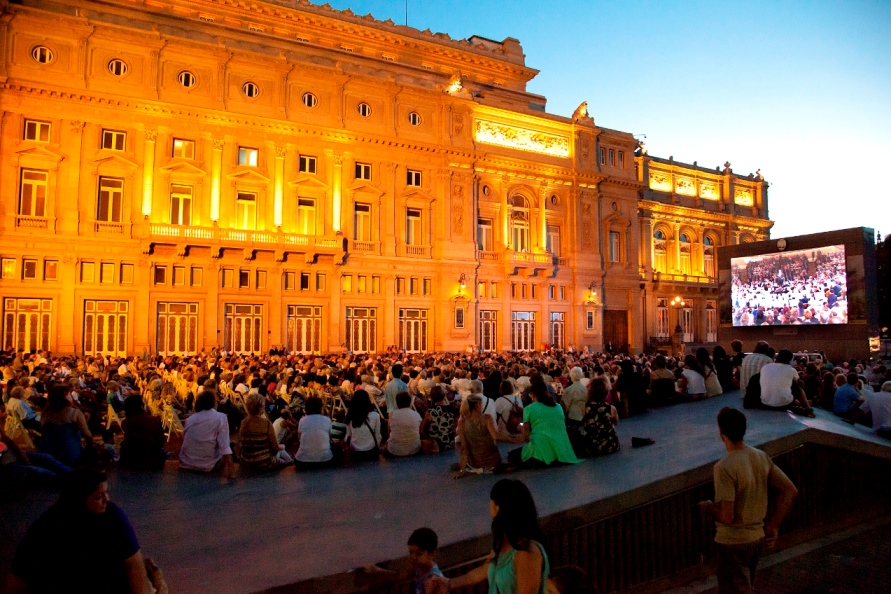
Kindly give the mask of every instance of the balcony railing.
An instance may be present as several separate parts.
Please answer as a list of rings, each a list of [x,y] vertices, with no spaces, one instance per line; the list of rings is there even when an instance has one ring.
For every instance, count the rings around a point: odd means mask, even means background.
[[[15,226],[18,228],[46,230],[51,228],[51,221],[54,220],[47,217],[30,216],[22,215],[16,215],[15,220]]]
[[[219,241],[230,243],[272,245],[278,244],[303,248],[329,251],[338,249],[340,245],[340,240],[333,238],[319,237],[307,235],[284,233],[273,231],[255,231],[232,229],[223,229],[212,227],[202,227],[155,223],[151,223],[150,228],[150,234],[154,237],[189,239],[214,242]]]
[[[429,253],[429,246],[415,245],[404,245],[404,255],[412,257],[428,257]]]
[[[95,233],[100,234],[107,234],[124,235],[124,224],[119,222],[114,222],[96,221],[94,224]]]
[[[354,240],[350,242],[350,247],[351,251],[355,252],[366,253],[375,253],[377,250],[377,243],[372,241],[362,241]]]
[[[716,284],[717,280],[713,277],[703,276],[697,276],[682,274],[673,274],[658,272],[654,272],[654,280],[658,282],[678,282],[692,284]]]
[[[482,262],[496,262],[496,263],[501,261],[501,254],[497,252],[487,251],[478,251],[477,254],[478,260]]]

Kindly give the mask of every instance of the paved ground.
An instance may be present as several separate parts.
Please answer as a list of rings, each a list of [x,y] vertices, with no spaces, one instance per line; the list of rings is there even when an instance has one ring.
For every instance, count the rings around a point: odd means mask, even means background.
[[[228,485],[221,479],[177,472],[173,464],[163,473],[152,475],[113,474],[110,483],[111,495],[129,515],[146,555],[153,557],[165,572],[173,592],[247,592],[339,572],[405,555],[405,539],[414,528],[426,524],[437,530],[444,545],[486,534],[489,528],[487,509],[489,490],[498,477],[486,476],[454,481],[448,468],[455,454],[439,455],[300,474],[289,468],[275,475],[242,478]],[[737,392],[706,401],[662,409],[620,423],[618,430],[623,449],[615,455],[567,467],[514,474],[528,484],[543,516],[606,498],[715,461],[724,453],[714,418],[722,406],[741,406]],[[817,419],[805,419],[784,413],[749,411],[748,443],[758,445],[813,427],[884,444],[863,428],[849,426],[820,410]],[[4,581],[10,557],[27,526],[55,499],[51,493],[38,493],[22,502],[0,504],[0,583]],[[630,447],[630,436],[654,437],[656,445],[636,450]]]

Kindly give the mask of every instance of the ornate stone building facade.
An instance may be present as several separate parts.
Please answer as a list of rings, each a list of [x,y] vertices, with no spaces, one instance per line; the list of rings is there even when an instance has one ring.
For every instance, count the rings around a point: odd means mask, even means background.
[[[714,246],[768,235],[766,182],[634,154],[639,145],[630,134],[598,127],[583,104],[570,118],[545,113],[545,98],[525,90],[537,71],[528,67],[518,40],[454,39],[300,1],[245,4],[203,0],[162,0],[144,3],[29,0],[20,4],[2,3],[0,77],[0,234],[2,242],[3,347],[92,354],[189,353],[219,347],[238,352],[264,351],[276,345],[303,352],[380,351],[392,345],[411,351],[526,349],[626,343],[639,350],[663,329],[661,298],[682,292],[694,301],[694,341],[709,339],[708,299],[716,293],[708,255]]]

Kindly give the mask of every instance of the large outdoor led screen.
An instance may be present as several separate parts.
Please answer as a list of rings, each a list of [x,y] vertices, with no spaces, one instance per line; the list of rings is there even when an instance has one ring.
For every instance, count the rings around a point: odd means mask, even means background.
[[[846,324],[848,320],[848,305],[845,252],[844,244],[818,248],[737,258],[731,258],[731,277],[732,323],[734,327],[784,325],[807,325]]]

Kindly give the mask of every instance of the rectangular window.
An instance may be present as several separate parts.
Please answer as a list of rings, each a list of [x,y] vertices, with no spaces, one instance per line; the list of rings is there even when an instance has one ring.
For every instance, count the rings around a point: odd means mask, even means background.
[[[246,270],[239,270],[239,277],[238,288],[250,288],[250,271]]]
[[[256,289],[261,290],[265,290],[267,281],[267,272],[264,270],[256,270]]]
[[[565,300],[565,286],[560,286],[559,289],[559,298],[560,302]]]
[[[513,299],[517,299],[518,297],[519,292],[517,283],[511,283],[511,298]]]
[[[355,167],[355,178],[359,180],[371,180],[371,164],[356,162]]]
[[[296,290],[296,274],[290,271],[286,271],[283,275],[283,282],[285,290]]]
[[[248,192],[238,192],[236,202],[236,228],[244,230],[254,230],[256,223],[256,194]]]
[[[610,262],[616,263],[620,262],[621,256],[621,251],[620,236],[619,232],[611,231],[609,234],[609,258]]]
[[[555,298],[555,286],[551,285],[549,285],[548,290],[548,296],[549,300],[554,300]]]
[[[234,284],[234,270],[226,268],[222,270],[222,278],[221,280],[223,288],[233,288]]]
[[[493,224],[491,219],[478,219],[478,247],[479,251],[493,251],[494,247]]]
[[[532,285],[531,286],[531,298],[535,301],[538,297],[538,286],[534,284]]]
[[[417,187],[421,187],[422,183],[422,176],[421,171],[417,170],[407,169],[407,180],[406,182],[407,186]]]
[[[367,277],[363,275],[359,275],[357,278],[357,293],[365,293],[367,289]]]
[[[598,152],[599,152],[599,161],[600,165],[604,165],[606,161],[606,154],[605,149],[601,147]]]
[[[348,293],[352,291],[352,275],[342,275],[342,292]]]
[[[101,148],[106,150],[123,151],[126,149],[126,133],[121,131],[106,130],[102,130]]]
[[[54,260],[46,260],[44,263],[44,280],[51,281],[57,280],[58,276],[58,261]]]
[[[316,273],[316,292],[326,292],[326,275],[323,273]]]
[[[404,278],[400,277],[396,277],[396,294],[399,295],[404,294],[405,290],[405,282]]]
[[[608,161],[610,166],[614,166],[615,164],[615,153],[614,149],[608,149]]]
[[[300,291],[306,291],[310,290],[310,273],[302,272],[300,275]]]
[[[123,188],[123,180],[115,178],[99,177],[99,190],[97,214],[97,221],[110,222],[122,222]]]
[[[171,185],[171,192],[170,223],[174,225],[191,225],[192,199],[192,187],[179,185]]]
[[[16,279],[16,259],[8,258],[2,258],[2,279]]]
[[[380,277],[378,276],[372,276],[372,290],[371,292],[375,294],[379,294],[380,292]]]
[[[547,251],[555,257],[559,257],[561,252],[560,247],[560,234],[559,227],[555,226],[547,226]]]
[[[406,212],[406,245],[423,245],[421,229],[421,210],[409,208]]]
[[[411,295],[415,295],[419,294],[419,282],[417,278],[409,278],[409,292]]]
[[[491,298],[495,299],[498,298],[499,291],[498,290],[498,284],[494,282],[490,284],[490,294]]]
[[[199,267],[191,267],[191,286],[196,287],[201,287],[203,283],[203,269]]]
[[[186,268],[182,266],[173,266],[173,286],[185,286],[186,282]]]
[[[526,298],[527,300],[527,285],[525,284],[521,284],[520,287],[520,298],[525,300]]]
[[[95,276],[95,264],[92,262],[81,262],[81,282],[88,283],[94,282]],[[5,274],[5,265],[4,267],[4,276]]]
[[[238,147],[238,165],[256,167],[258,164],[258,149],[243,147]]]
[[[586,317],[586,329],[589,330],[593,330],[594,328],[594,312],[592,311],[588,311]]]
[[[24,140],[37,141],[35,142],[50,143],[50,123],[46,122],[31,120],[25,120],[24,127]]]
[[[456,329],[463,329],[465,325],[465,309],[462,305],[455,308],[455,317],[454,324]]]
[[[48,181],[48,172],[44,171],[27,169],[21,169],[21,179],[18,215],[41,217],[45,216],[45,211]]]
[[[354,240],[361,241],[371,241],[371,206],[367,204],[356,203],[354,214]]]
[[[487,283],[481,280],[478,284],[477,294],[479,298],[485,298],[486,296],[486,291]]]
[[[298,168],[300,173],[316,174],[317,170],[317,161],[315,156],[300,155],[299,157]]]
[[[115,263],[102,262],[100,266],[100,283],[109,284],[113,284],[115,279]]]
[[[624,169],[624,151],[619,150],[621,151],[618,151],[618,165],[619,167]]]
[[[165,285],[167,282],[167,270],[166,266],[156,265],[154,268],[154,285]]]
[[[173,139],[173,158],[194,159],[195,155],[195,142],[190,140],[180,139]]]
[[[423,295],[428,296],[432,294],[432,280],[426,277],[423,281]]]
[[[38,261],[35,259],[23,259],[23,274],[22,276],[23,280],[37,280],[37,269]]]
[[[297,233],[307,235],[315,235],[316,229],[316,217],[315,200],[307,198],[298,198],[297,217]]]
[[[134,281],[134,264],[121,264],[120,271],[120,282],[123,284],[132,284]]]

